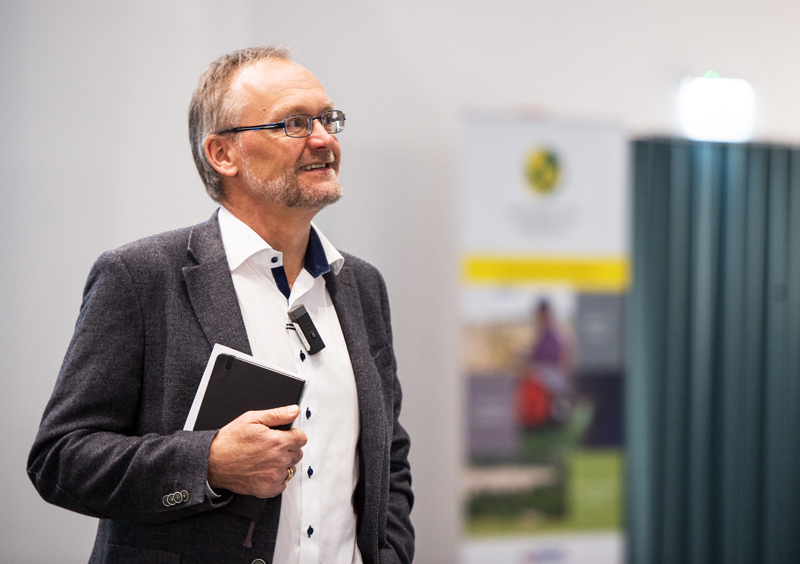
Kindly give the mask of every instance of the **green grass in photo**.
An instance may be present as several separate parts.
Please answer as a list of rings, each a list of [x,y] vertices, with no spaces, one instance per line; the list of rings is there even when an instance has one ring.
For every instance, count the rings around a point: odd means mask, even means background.
[[[574,452],[570,458],[568,476],[568,513],[569,528],[576,530],[616,530],[622,526],[622,506],[623,460],[622,451],[615,449],[582,449]]]
[[[467,501],[466,533],[471,536],[499,536],[584,531],[619,530],[622,526],[623,451],[619,449],[594,449],[581,448],[572,450],[562,468],[563,481],[559,484],[530,491],[497,495],[486,494],[476,495]]]

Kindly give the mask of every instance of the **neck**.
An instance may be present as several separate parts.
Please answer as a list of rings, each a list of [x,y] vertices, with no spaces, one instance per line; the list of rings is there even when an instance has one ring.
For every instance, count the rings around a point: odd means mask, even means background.
[[[254,202],[248,198],[226,197],[220,202],[226,209],[252,229],[274,249],[282,253],[284,268],[290,289],[303,267],[310,234],[310,222],[319,210],[315,210],[287,208],[269,201]]]

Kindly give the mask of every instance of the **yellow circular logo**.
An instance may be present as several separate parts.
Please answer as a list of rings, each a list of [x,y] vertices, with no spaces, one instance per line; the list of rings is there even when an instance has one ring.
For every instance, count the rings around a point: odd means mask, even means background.
[[[561,164],[557,154],[552,149],[545,147],[539,147],[532,150],[528,155],[526,162],[526,178],[531,188],[536,192],[542,195],[547,195],[552,193],[558,186],[561,180],[562,175]]]

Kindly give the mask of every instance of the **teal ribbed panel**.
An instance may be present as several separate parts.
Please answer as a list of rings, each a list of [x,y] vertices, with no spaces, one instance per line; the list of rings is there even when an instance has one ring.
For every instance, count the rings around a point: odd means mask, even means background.
[[[685,257],[691,256],[690,247],[692,239],[691,206],[690,146],[686,143],[672,147],[669,163],[670,167],[664,177],[669,184],[664,187],[669,197],[665,211],[670,217],[669,231],[665,240],[669,241],[669,254],[667,267],[665,356],[664,370],[661,376],[665,406],[665,420],[675,421],[674,425],[664,426],[665,439],[662,465],[664,469],[664,478],[660,485],[659,498],[664,507],[662,527],[663,542],[662,546],[663,562],[682,563],[686,551],[687,529],[685,497],[669,495],[672,491],[685,491],[688,486],[686,470],[686,446],[688,442],[688,379],[669,380],[668,374],[686,374],[689,369],[688,329],[690,312],[689,287],[691,268]],[[669,149],[667,144],[662,150]]]
[[[766,331],[764,435],[764,460],[765,464],[763,513],[764,557],[766,562],[788,562],[785,516],[785,491],[787,466],[781,462],[785,454],[786,433],[786,408],[784,400],[786,373],[788,315],[786,298],[788,286],[787,274],[788,194],[787,178],[788,174],[788,155],[786,151],[778,149],[770,152],[770,163],[768,193],[767,263],[767,302]]]
[[[718,247],[721,170],[721,155],[716,146],[706,144],[697,146],[695,153],[697,164],[693,171],[693,202],[696,212],[692,216],[692,243],[690,249],[690,268],[692,279],[689,290],[689,332],[688,355],[690,360],[688,374],[674,373],[667,374],[667,382],[689,376],[688,421],[690,430],[687,444],[688,466],[688,558],[683,560],[688,564],[708,564],[711,560],[711,521],[710,509],[713,504],[712,478],[715,468],[714,412],[708,408],[714,402],[715,392],[714,373],[718,318],[717,313],[717,290],[719,258]]]
[[[626,344],[628,372],[627,394],[628,480],[627,486],[628,560],[631,564],[773,564],[800,563],[800,149],[767,145],[696,143],[681,140],[653,139],[633,142],[633,283],[629,298]]]

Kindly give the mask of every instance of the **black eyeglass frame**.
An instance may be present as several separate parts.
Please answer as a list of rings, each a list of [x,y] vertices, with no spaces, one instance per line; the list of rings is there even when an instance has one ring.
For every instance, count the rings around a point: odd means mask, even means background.
[[[346,118],[344,113],[339,110],[329,110],[316,117],[306,114],[297,114],[290,116],[279,122],[253,126],[235,127],[218,132],[217,134],[232,133],[247,131],[267,130],[276,129],[283,129],[285,134],[289,137],[296,138],[303,138],[312,135],[315,119],[320,122],[329,134],[335,134],[341,132],[344,128]],[[287,121],[300,116],[304,116],[308,118],[308,129],[305,135],[290,135],[287,130],[286,125]],[[336,113],[340,114],[340,118],[329,122],[332,124],[340,124],[337,131],[329,131],[322,121],[323,117],[331,113]]]

